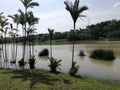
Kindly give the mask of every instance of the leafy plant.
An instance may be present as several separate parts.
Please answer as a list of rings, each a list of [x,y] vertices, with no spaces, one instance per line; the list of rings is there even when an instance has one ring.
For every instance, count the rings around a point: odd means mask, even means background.
[[[60,69],[59,66],[61,66],[60,62],[63,60],[58,60],[52,57],[50,59],[49,57],[50,64],[48,65],[50,68],[52,73],[57,73],[57,68]]]
[[[75,75],[78,71],[79,70],[79,66],[75,64],[77,63],[75,61],[74,63],[73,61],[72,66],[70,69],[69,73],[71,76],[75,76]]]
[[[109,50],[97,49],[96,49],[91,53],[90,58],[91,58],[105,60],[114,60],[115,58],[113,51]]]
[[[29,59],[29,63],[30,69],[34,69],[35,67],[35,60],[36,62],[35,56],[33,56]]]

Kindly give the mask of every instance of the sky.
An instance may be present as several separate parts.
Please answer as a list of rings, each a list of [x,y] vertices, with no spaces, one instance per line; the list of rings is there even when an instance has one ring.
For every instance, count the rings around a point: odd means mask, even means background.
[[[46,29],[50,28],[55,30],[55,32],[61,32],[68,31],[73,28],[73,22],[71,17],[68,11],[66,9],[65,11],[65,6],[64,1],[66,0],[32,0],[37,2],[41,5],[39,7],[35,7],[32,9],[28,9],[34,12],[35,16],[39,17],[40,18],[39,22],[40,23],[36,25],[37,31],[39,33],[46,33],[49,31]],[[85,28],[88,25],[95,24],[103,21],[115,19],[120,19],[120,0],[80,0],[80,6],[82,6],[86,5],[90,8],[81,14],[84,15],[86,15],[86,17],[82,19],[84,20],[78,19],[76,25],[77,29],[81,28]],[[4,12],[4,16],[11,15],[18,13],[18,9],[20,9],[24,10],[24,8],[20,0],[0,0],[0,12]],[[73,2],[75,1],[73,0],[69,0]]]

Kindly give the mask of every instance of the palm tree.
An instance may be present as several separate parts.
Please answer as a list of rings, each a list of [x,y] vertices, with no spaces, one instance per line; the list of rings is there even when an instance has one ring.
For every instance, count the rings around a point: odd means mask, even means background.
[[[18,12],[20,13],[19,18],[19,23],[20,23],[22,27],[23,37],[24,37],[23,44],[23,54],[22,52],[23,56],[22,54],[23,57],[22,57],[24,61],[25,55],[25,51],[26,47],[25,49],[26,45],[26,28],[25,30],[26,25],[25,24],[27,20],[25,13],[21,10],[19,8]]]
[[[34,56],[34,35],[36,29],[34,27],[35,24],[38,24],[39,20],[39,18],[35,17],[33,14],[33,12],[29,11],[27,15],[27,22],[29,26],[27,30],[27,35],[29,43],[29,54],[31,59],[31,56]],[[31,37],[32,35],[33,37]],[[32,48],[32,50],[30,49]],[[32,53],[30,52],[32,51]],[[30,37],[30,35],[31,35],[31,36]],[[32,40],[32,43],[31,42]],[[32,47],[31,46],[32,44]]]
[[[72,64],[73,66],[74,58],[74,46],[75,42],[74,38],[76,29],[76,22],[78,18],[79,17],[83,17],[83,15],[81,15],[82,12],[88,9],[88,7],[86,6],[79,7],[79,0],[75,0],[74,4],[70,1],[65,1],[64,3],[66,6],[66,10],[70,12],[68,13],[70,13],[73,20],[74,31],[73,32],[73,44],[72,57]]]
[[[20,0],[24,6],[25,8],[25,13],[24,11],[25,20],[24,18],[25,22],[23,25],[24,25],[24,32],[25,30],[24,34],[25,32],[24,41],[24,53],[23,54],[25,55],[26,44],[26,40],[27,34],[26,36],[27,32],[27,22],[28,12],[28,8],[32,8],[36,6],[39,6],[39,3],[35,2],[32,1],[34,0]],[[23,59],[25,57],[24,55]]]
[[[54,29],[52,29],[48,28],[49,35],[50,39],[50,45],[51,57],[52,59],[52,45],[53,35]]]

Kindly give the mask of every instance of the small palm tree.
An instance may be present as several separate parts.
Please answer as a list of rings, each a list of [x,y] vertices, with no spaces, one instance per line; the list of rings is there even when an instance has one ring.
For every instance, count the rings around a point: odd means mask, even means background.
[[[53,35],[54,29],[52,29],[48,28],[49,35],[50,41],[50,46],[51,58],[52,56],[52,45]]]
[[[68,13],[70,13],[73,20],[74,31],[73,32],[73,44],[72,57],[72,64],[73,66],[74,58],[74,46],[75,42],[74,38],[76,29],[76,22],[78,18],[79,17],[83,17],[83,15],[81,15],[82,12],[88,9],[88,7],[86,6],[79,7],[79,0],[75,0],[74,4],[70,1],[65,1],[64,3],[66,6],[66,10],[70,12]]]
[[[58,72],[57,69],[61,69],[58,67],[61,66],[61,61],[63,60],[59,59],[61,60],[58,60],[52,57],[50,59],[49,57],[50,64],[48,65],[50,68],[52,73],[57,73]]]

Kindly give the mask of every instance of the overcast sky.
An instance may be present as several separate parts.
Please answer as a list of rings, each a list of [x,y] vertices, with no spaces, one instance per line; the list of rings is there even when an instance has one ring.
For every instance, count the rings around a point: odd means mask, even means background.
[[[32,1],[36,1],[41,5],[38,7],[33,8],[35,9],[29,9],[31,10],[35,13],[34,14],[40,18],[39,24],[35,26],[38,28],[37,32],[41,33],[45,33],[47,32],[47,28],[51,28],[55,29],[56,33],[58,31],[62,32],[64,31],[68,31],[73,28],[73,23],[70,15],[68,11],[65,10],[64,0],[34,0]],[[78,19],[77,24],[77,28],[86,28],[84,27],[90,24],[94,24],[103,21],[114,19],[120,19],[120,0],[80,0],[80,6],[87,5],[88,5],[89,9],[82,14],[87,16],[84,20]],[[18,12],[16,11],[19,9],[20,9],[24,10],[23,6],[20,1],[21,0],[0,0],[0,12],[4,12],[5,15],[12,15]],[[73,1],[75,0],[70,0]]]

